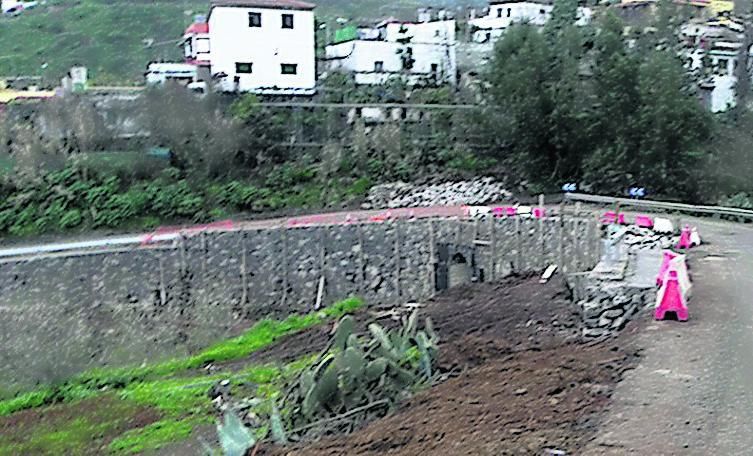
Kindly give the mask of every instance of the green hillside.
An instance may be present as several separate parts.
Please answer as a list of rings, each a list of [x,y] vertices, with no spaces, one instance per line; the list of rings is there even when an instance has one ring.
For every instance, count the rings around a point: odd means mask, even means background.
[[[46,4],[16,17],[1,17],[0,23],[0,76],[31,75],[43,76],[47,82],[56,83],[73,64],[82,64],[90,68],[90,77],[95,84],[136,84],[140,82],[147,63],[154,59],[181,59],[181,52],[177,45],[177,40],[194,15],[207,13],[208,0],[48,0]],[[422,4],[451,4],[455,1],[417,0],[317,0],[317,15],[320,19],[338,16],[360,19],[411,15],[414,9]]]

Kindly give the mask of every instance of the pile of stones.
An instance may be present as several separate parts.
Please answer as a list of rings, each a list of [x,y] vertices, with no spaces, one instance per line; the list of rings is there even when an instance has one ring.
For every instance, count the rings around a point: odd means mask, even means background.
[[[624,236],[624,242],[628,247],[630,251],[661,249],[669,249],[678,242],[679,237],[669,234],[657,233],[649,229],[631,225],[626,227],[627,231]]]
[[[641,310],[651,305],[655,297],[655,291],[651,289],[626,286],[621,282],[610,284],[605,281],[596,286],[589,286],[587,290],[588,298],[577,302],[582,313],[583,331],[583,337],[599,337],[608,336],[620,331],[631,318]]]
[[[450,182],[426,185],[414,185],[402,182],[379,185],[372,188],[363,207],[364,209],[379,208],[418,207],[465,205],[479,205],[511,199],[512,194],[491,178],[487,177],[470,181]]]

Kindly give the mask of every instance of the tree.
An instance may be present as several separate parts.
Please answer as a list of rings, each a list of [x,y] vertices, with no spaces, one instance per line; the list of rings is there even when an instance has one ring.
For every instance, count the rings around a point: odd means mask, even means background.
[[[633,182],[636,171],[634,167],[634,153],[639,147],[639,126],[633,117],[641,105],[638,89],[640,58],[636,53],[629,50],[623,38],[623,23],[610,12],[601,21],[595,43],[594,56],[593,90],[596,98],[592,122],[599,135],[594,135],[593,149],[586,159],[584,165],[584,178],[598,191],[612,191],[630,186]]]
[[[673,52],[663,51],[655,51],[649,55],[639,70],[638,92],[641,100],[641,105],[636,114],[636,120],[640,133],[640,148],[636,157],[638,164],[638,174],[642,180],[654,187],[656,192],[687,197],[697,192],[696,183],[696,176],[699,171],[699,165],[705,157],[705,144],[712,132],[713,120],[707,112],[703,110],[692,95],[686,92],[687,85],[687,75],[680,61]]]
[[[497,44],[486,75],[489,86],[490,107],[488,117],[495,127],[492,134],[505,138],[507,144],[500,144],[495,159],[504,160],[510,156],[515,170],[533,182],[543,185],[558,185],[561,181],[579,177],[582,153],[587,147],[588,128],[583,129],[583,121],[587,118],[589,97],[581,80],[581,64],[584,52],[583,33],[572,24],[556,30],[557,38],[553,44],[534,27],[525,24],[511,27]]]

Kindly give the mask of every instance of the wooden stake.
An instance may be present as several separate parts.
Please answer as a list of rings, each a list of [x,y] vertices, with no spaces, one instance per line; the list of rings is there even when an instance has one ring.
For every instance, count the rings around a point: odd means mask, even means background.
[[[241,264],[242,291],[241,301],[241,305],[244,305],[248,303],[248,295],[247,272],[247,259],[246,244],[247,232],[244,231],[242,235],[241,242],[241,249],[242,253]],[[283,297],[283,307],[285,302]]]
[[[491,247],[490,258],[490,267],[491,265],[490,275],[491,281],[496,280],[497,258],[497,247],[496,224],[497,226],[496,219],[492,213],[490,216],[490,243]]]
[[[433,295],[436,291],[436,276],[435,271],[437,260],[436,255],[435,236],[435,232],[433,220],[428,220],[429,226],[429,256],[430,260],[428,263],[428,271],[429,277],[430,291],[427,296],[428,297]]]
[[[515,216],[515,228],[516,250],[516,259],[515,264],[513,270],[516,272],[522,272],[522,244],[521,221],[520,216]]]
[[[394,247],[395,269],[395,281],[396,293],[398,300],[401,296],[400,275],[401,271],[400,258],[400,222],[398,219],[395,223],[395,242]]]

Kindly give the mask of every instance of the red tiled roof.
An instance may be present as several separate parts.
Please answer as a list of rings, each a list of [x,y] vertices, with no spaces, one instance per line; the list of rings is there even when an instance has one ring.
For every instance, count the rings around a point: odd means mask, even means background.
[[[317,5],[299,0],[212,0],[210,8],[223,6],[228,7],[252,7],[261,8],[282,9],[305,10],[313,10]]]
[[[192,23],[185,31],[184,35],[195,34],[205,34],[209,32],[209,27],[208,23]]]

